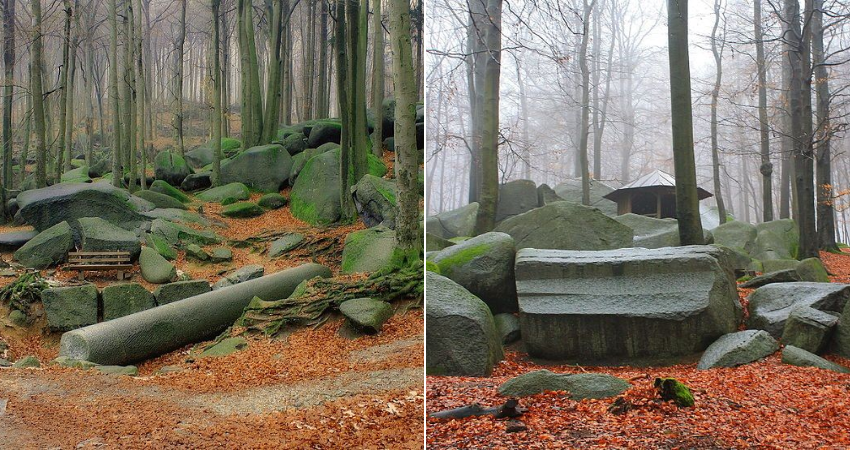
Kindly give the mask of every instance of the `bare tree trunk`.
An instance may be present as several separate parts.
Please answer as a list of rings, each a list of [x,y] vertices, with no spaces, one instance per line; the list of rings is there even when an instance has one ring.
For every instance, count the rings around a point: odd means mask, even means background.
[[[396,230],[396,241],[397,251],[394,263],[402,266],[419,263],[420,250],[422,246],[418,219],[419,201],[418,170],[419,162],[417,157],[419,153],[417,148],[415,118],[417,91],[414,75],[410,34],[410,9],[408,0],[391,0],[389,7],[389,22],[391,34],[391,46],[393,54],[393,73],[396,103],[396,124],[395,128],[396,150],[398,161],[399,212]],[[376,0],[376,16],[380,17],[380,0]],[[375,33],[383,33],[382,28]],[[380,49],[383,55],[383,45]]]
[[[763,220],[767,222],[773,220],[772,178],[773,166],[770,159],[769,136],[769,127],[767,114],[766,72],[763,40],[764,36],[761,27],[761,0],[754,0],[754,37],[756,44],[756,59],[758,75],[759,116],[760,136],[760,146],[761,164],[759,170],[762,176],[762,190]]]
[[[94,139],[94,106],[95,100],[93,87],[97,82],[94,77],[94,58],[93,31],[95,17],[93,8],[87,17],[86,22],[87,33],[85,53],[86,59],[86,67],[84,81],[84,88],[87,98],[86,131],[87,140],[86,145],[85,156],[86,166],[91,167],[93,163],[92,159],[93,155]],[[100,127],[101,140],[104,135],[104,130]]]
[[[668,42],[671,97],[672,129],[675,173],[676,177],[676,197],[678,226],[681,245],[697,245],[705,243],[700,218],[694,156],[694,148],[688,44],[688,0],[668,0]]]
[[[385,83],[385,72],[384,68],[385,60],[384,53],[385,49],[384,36],[384,30],[382,24],[381,0],[374,0],[373,21],[373,61],[372,84],[372,107],[374,119],[374,132],[375,140],[372,147],[373,152],[376,156],[381,157],[383,152],[383,110],[382,106],[384,97]],[[406,18],[409,26],[409,7],[406,12]],[[405,34],[409,39],[410,33],[409,31]]]
[[[269,73],[267,83],[265,113],[264,123],[267,125],[264,130],[263,142],[268,143],[272,141],[276,135],[277,129],[280,102],[281,84],[280,78],[282,62],[281,50],[283,27],[282,9],[285,7],[285,12],[288,23],[289,7],[289,1],[283,6],[283,0],[273,0],[272,15],[269,34],[270,38],[269,46],[271,51],[269,65]]]
[[[174,136],[175,146],[181,155],[185,155],[183,127],[183,87],[184,65],[184,49],[186,33],[186,13],[188,0],[179,0],[180,4],[180,18],[175,42],[174,59],[174,74],[173,87],[174,91],[172,124],[174,129]]]
[[[220,60],[220,24],[219,17],[221,0],[211,0],[212,17],[213,51],[213,120],[212,138],[214,153],[211,181],[213,186],[220,186],[222,152],[221,145],[222,113],[221,82],[222,74]],[[280,0],[278,0],[277,11],[279,22],[280,6]]]
[[[584,0],[583,19],[583,29],[581,42],[578,59],[581,72],[581,116],[579,154],[578,161],[582,184],[582,204],[590,206],[590,180],[588,154],[589,120],[589,115],[590,105],[589,101],[590,85],[590,75],[587,60],[587,49],[590,38],[590,22],[596,0],[591,0],[591,2]]]
[[[835,239],[835,224],[833,202],[833,185],[831,173],[831,151],[830,147],[832,130],[830,116],[830,93],[828,81],[829,77],[825,59],[824,46],[823,0],[814,0],[812,22],[812,46],[817,104],[817,132],[816,139],[818,146],[816,154],[817,160],[817,221],[818,249],[830,251],[839,251]]]
[[[70,63],[69,58],[71,34],[71,23],[73,11],[70,0],[63,0],[64,18],[64,27],[62,49],[62,65],[60,75],[60,94],[58,118],[59,133],[58,136],[58,143],[56,148],[57,156],[55,167],[55,177],[56,183],[60,181],[63,170],[67,170],[66,165],[71,165],[65,159],[65,151],[67,119],[69,84]]]
[[[711,95],[711,144],[713,175],[715,198],[717,204],[719,219],[721,224],[726,223],[726,211],[722,193],[720,169],[721,168],[719,155],[718,142],[718,125],[717,112],[719,92],[721,86],[722,76],[722,55],[725,44],[725,35],[723,38],[723,43],[718,50],[717,39],[717,30],[719,25],[721,13],[720,11],[721,5],[720,0],[715,0],[714,6],[715,20],[711,36],[711,47],[715,62],[716,68],[716,73],[714,86]],[[724,20],[724,33],[725,31],[725,18]]]
[[[32,57],[31,70],[32,98],[36,137],[36,173],[35,178],[37,187],[43,187],[47,186],[46,177],[46,161],[47,157],[46,140],[45,112],[43,96],[42,67],[43,56],[42,18],[40,0],[31,0],[31,8],[33,25],[31,34],[32,46]]]
[[[530,170],[531,166],[530,161],[530,157],[529,116],[527,100],[526,84],[522,76],[520,58],[515,58],[515,63],[517,71],[517,83],[519,87],[520,97],[520,111],[522,123],[522,176],[525,180],[531,178]]]
[[[117,187],[121,185],[123,174],[122,153],[122,148],[123,142],[121,133],[118,82],[118,68],[119,68],[117,44],[118,39],[117,8],[117,0],[109,0],[109,18],[111,27],[110,46],[110,66],[109,70],[110,74],[109,93],[112,110],[112,151],[113,155],[112,168],[112,184]]]
[[[142,28],[143,17],[142,16],[142,5],[141,0],[136,0],[137,19],[135,24],[136,68],[137,93],[136,99],[138,130],[137,134],[138,152],[140,155],[140,185],[142,189],[147,189],[147,178],[146,174],[147,156],[146,140],[147,132],[146,128],[148,116],[145,109],[148,87],[146,81],[146,69],[144,63],[144,52]]]
[[[4,72],[2,133],[3,147],[3,170],[2,189],[0,189],[0,210],[2,210],[2,218],[6,219],[7,213],[6,205],[7,199],[7,191],[13,187],[12,158],[12,114],[15,60],[16,56],[15,37],[15,7],[16,0],[3,0],[3,50]],[[20,166],[22,171],[27,161],[21,159]]]
[[[320,29],[319,34],[319,70],[317,79],[318,83],[317,108],[317,118],[325,118],[329,116],[329,99],[330,95],[328,87],[329,86],[328,77],[328,22],[328,2],[324,0],[319,0],[321,5]]]

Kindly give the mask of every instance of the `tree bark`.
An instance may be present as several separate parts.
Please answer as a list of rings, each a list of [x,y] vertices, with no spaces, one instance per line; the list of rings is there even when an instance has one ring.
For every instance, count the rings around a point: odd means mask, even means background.
[[[758,75],[758,81],[760,145],[761,164],[759,170],[762,176],[762,191],[763,219],[765,222],[774,220],[773,210],[772,185],[773,164],[770,159],[769,136],[769,127],[767,115],[767,92],[766,69],[762,27],[761,0],[754,0],[754,37],[756,45],[756,59]]]
[[[382,106],[384,98],[385,82],[385,72],[384,68],[385,60],[384,54],[385,48],[381,6],[382,0],[374,0],[373,19],[373,57],[372,88],[372,107],[374,119],[374,130],[373,135],[375,138],[372,144],[372,151],[376,156],[381,157],[383,153],[383,110]],[[410,20],[408,7],[406,14],[408,31],[406,34],[410,39],[409,24]],[[396,67],[394,63],[394,71]]]
[[[173,84],[174,96],[172,125],[174,129],[174,136],[175,146],[181,155],[185,155],[183,127],[183,88],[184,66],[184,49],[186,33],[186,13],[188,0],[179,0],[180,6],[180,18],[175,42],[174,59],[174,75]]]
[[[717,41],[717,30],[719,26],[721,11],[720,13],[721,4],[720,0],[715,0],[714,6],[715,20],[711,36],[711,47],[713,56],[715,61],[716,71],[714,86],[711,95],[711,117],[710,121],[711,137],[711,147],[714,190],[714,197],[717,204],[720,224],[726,223],[727,216],[722,192],[721,177],[721,168],[718,145],[718,123],[717,112],[719,93],[722,80],[722,55],[725,43],[718,48]]]
[[[839,251],[835,238],[835,223],[833,203],[834,199],[834,193],[831,171],[831,150],[830,146],[832,134],[830,115],[830,102],[829,75],[826,64],[824,46],[823,0],[814,0],[812,22],[812,47],[817,107],[816,109],[817,127],[816,141],[818,145],[816,154],[817,162],[816,166],[817,172],[817,223],[818,249],[830,251]]]
[[[578,58],[581,75],[581,118],[579,151],[578,160],[582,186],[582,205],[590,206],[590,181],[588,153],[590,99],[589,100],[590,88],[590,76],[587,58],[587,49],[590,38],[590,22],[596,0],[589,2],[584,0],[583,19],[583,29],[581,43]]]
[[[16,0],[3,0],[3,49],[4,71],[3,106],[2,138],[3,142],[3,172],[2,189],[0,189],[0,199],[3,219],[7,216],[6,204],[7,198],[7,190],[11,189],[13,185],[12,180],[13,176],[12,169],[12,115],[15,61],[16,56],[15,39],[15,8]],[[21,171],[25,167],[26,161],[22,159],[20,163]]]
[[[32,41],[32,52],[31,75],[33,112],[34,116],[36,137],[36,169],[35,180],[38,188],[47,186],[46,175],[46,159],[47,159],[45,113],[44,107],[42,73],[43,49],[41,0],[31,0],[31,8],[33,25],[31,33]]]
[[[222,150],[221,148],[222,132],[222,94],[221,90],[222,84],[221,80],[222,74],[220,59],[220,23],[219,18],[221,0],[211,0],[212,17],[213,63],[213,122],[212,137],[214,153],[211,181],[213,186],[220,186]],[[280,6],[279,7],[280,0],[278,0],[278,15]]]
[[[668,0],[668,43],[671,96],[672,129],[675,173],[676,179],[676,196],[678,227],[681,245],[697,245],[705,243],[700,219],[694,155],[691,91],[688,44],[688,0]]]

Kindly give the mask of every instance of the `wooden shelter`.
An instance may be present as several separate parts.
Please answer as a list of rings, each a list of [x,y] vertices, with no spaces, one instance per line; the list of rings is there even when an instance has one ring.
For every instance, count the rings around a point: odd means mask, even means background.
[[[617,203],[618,215],[632,213],[657,218],[676,218],[675,177],[660,170],[656,170],[640,178],[604,196],[604,197]],[[698,187],[698,194],[700,201],[713,195],[707,191]]]

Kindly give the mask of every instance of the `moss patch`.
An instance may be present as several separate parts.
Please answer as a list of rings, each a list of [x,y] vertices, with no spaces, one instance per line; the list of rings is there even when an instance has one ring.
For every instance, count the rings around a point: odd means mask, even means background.
[[[673,401],[680,407],[694,407],[694,399],[688,386],[673,378],[656,378],[654,385],[659,392],[662,399],[668,401]]]
[[[481,244],[461,250],[437,263],[440,273],[445,274],[450,274],[454,267],[460,266],[465,264],[489,250],[489,245],[485,244]]]

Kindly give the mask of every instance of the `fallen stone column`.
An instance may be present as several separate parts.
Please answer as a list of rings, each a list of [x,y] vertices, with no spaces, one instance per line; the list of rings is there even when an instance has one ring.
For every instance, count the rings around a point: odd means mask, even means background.
[[[311,263],[224,288],[97,324],[64,333],[60,345],[60,355],[79,360],[84,360],[106,365],[122,365],[150,358],[214,336],[233,324],[254,296],[270,301],[288,297],[300,282],[316,277],[331,277],[330,269],[320,265]]]

